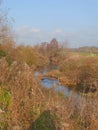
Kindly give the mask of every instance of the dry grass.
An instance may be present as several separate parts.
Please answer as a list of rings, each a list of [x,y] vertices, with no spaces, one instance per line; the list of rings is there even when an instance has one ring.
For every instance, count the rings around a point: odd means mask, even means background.
[[[1,130],[8,129],[6,130],[11,130],[16,127],[19,127],[23,129],[21,130],[28,130],[33,122],[38,119],[43,112],[47,110],[51,111],[51,113],[54,113],[54,117],[55,125],[57,130],[97,130],[98,128],[98,96],[97,92],[93,96],[93,94],[89,96],[78,95],[72,94],[68,99],[63,97],[58,93],[57,93],[52,89],[48,90],[40,86],[39,81],[38,79],[34,77],[34,70],[25,63],[14,62],[9,66],[6,60],[4,59],[0,59],[0,92],[5,90],[10,93],[11,97],[11,100],[7,101],[5,101],[9,98],[8,94],[4,95],[5,102],[0,102],[0,107],[4,113],[0,113],[1,118],[0,119],[0,126]]]

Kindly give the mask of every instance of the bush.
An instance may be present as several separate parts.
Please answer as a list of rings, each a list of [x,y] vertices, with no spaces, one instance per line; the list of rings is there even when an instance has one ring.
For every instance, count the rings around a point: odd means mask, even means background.
[[[11,95],[9,91],[5,89],[1,89],[0,92],[0,108],[5,111],[6,110],[8,110],[9,105],[10,107],[11,101]]]
[[[77,78],[78,78],[77,81],[77,89],[83,92],[95,92],[98,88],[98,59],[94,58],[96,59],[92,58],[94,59],[90,58],[87,58],[84,63],[79,69],[79,72]]]
[[[0,49],[0,58],[1,58],[6,56],[6,52],[5,51]]]

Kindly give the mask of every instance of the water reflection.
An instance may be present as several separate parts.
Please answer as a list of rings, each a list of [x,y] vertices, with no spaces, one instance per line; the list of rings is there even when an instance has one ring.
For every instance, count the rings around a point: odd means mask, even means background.
[[[52,88],[53,86],[55,90],[62,93],[63,94],[65,94],[63,95],[68,97],[70,94],[72,90],[66,86],[66,87],[62,85],[59,85],[59,82],[60,81],[51,79],[47,78],[43,79],[45,80],[41,80],[41,85],[47,88]]]
[[[51,79],[47,77],[46,77],[42,80],[40,80],[41,85],[47,88],[48,88],[48,89],[53,87],[55,90],[56,91],[62,93],[65,97],[69,97],[74,91],[74,94],[77,98],[79,95],[79,93],[68,87],[63,85],[60,85],[59,81],[56,79]],[[36,77],[40,75],[41,73],[41,75],[45,75],[48,70],[49,72],[49,69],[45,68],[47,69],[42,70],[44,71],[38,72],[40,71],[35,71],[34,76]]]

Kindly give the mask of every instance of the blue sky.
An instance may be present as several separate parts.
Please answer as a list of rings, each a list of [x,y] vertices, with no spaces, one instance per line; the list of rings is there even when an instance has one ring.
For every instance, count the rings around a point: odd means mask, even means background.
[[[53,38],[55,37],[59,41],[68,41],[69,45],[72,47],[85,46],[83,45],[94,46],[98,46],[98,0],[4,0],[2,4],[2,8],[4,9],[8,9],[9,11],[9,16],[14,18],[16,20],[13,24],[14,29],[17,35],[18,42],[23,42],[26,44],[35,44],[44,41],[49,41]]]

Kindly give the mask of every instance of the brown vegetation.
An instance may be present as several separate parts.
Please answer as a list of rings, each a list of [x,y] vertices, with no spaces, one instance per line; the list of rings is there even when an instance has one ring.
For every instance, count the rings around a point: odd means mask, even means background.
[[[54,38],[50,43],[43,43],[34,47],[21,45],[16,46],[13,35],[6,20],[8,18],[4,16],[0,16],[0,130],[16,130],[14,129],[23,130],[81,130],[98,130],[98,58],[96,57],[86,56],[88,57],[77,55],[78,54],[72,55],[66,48],[62,48]],[[81,93],[77,94],[73,92],[68,98],[65,98],[63,94],[54,91],[54,88],[48,89],[41,86],[39,78],[34,76],[34,70],[40,70],[46,67],[48,67],[51,65],[56,65],[59,70],[53,70],[45,75],[47,76],[59,79],[61,83],[70,86],[75,86]],[[90,95],[88,94],[85,95],[85,92],[91,92]]]

